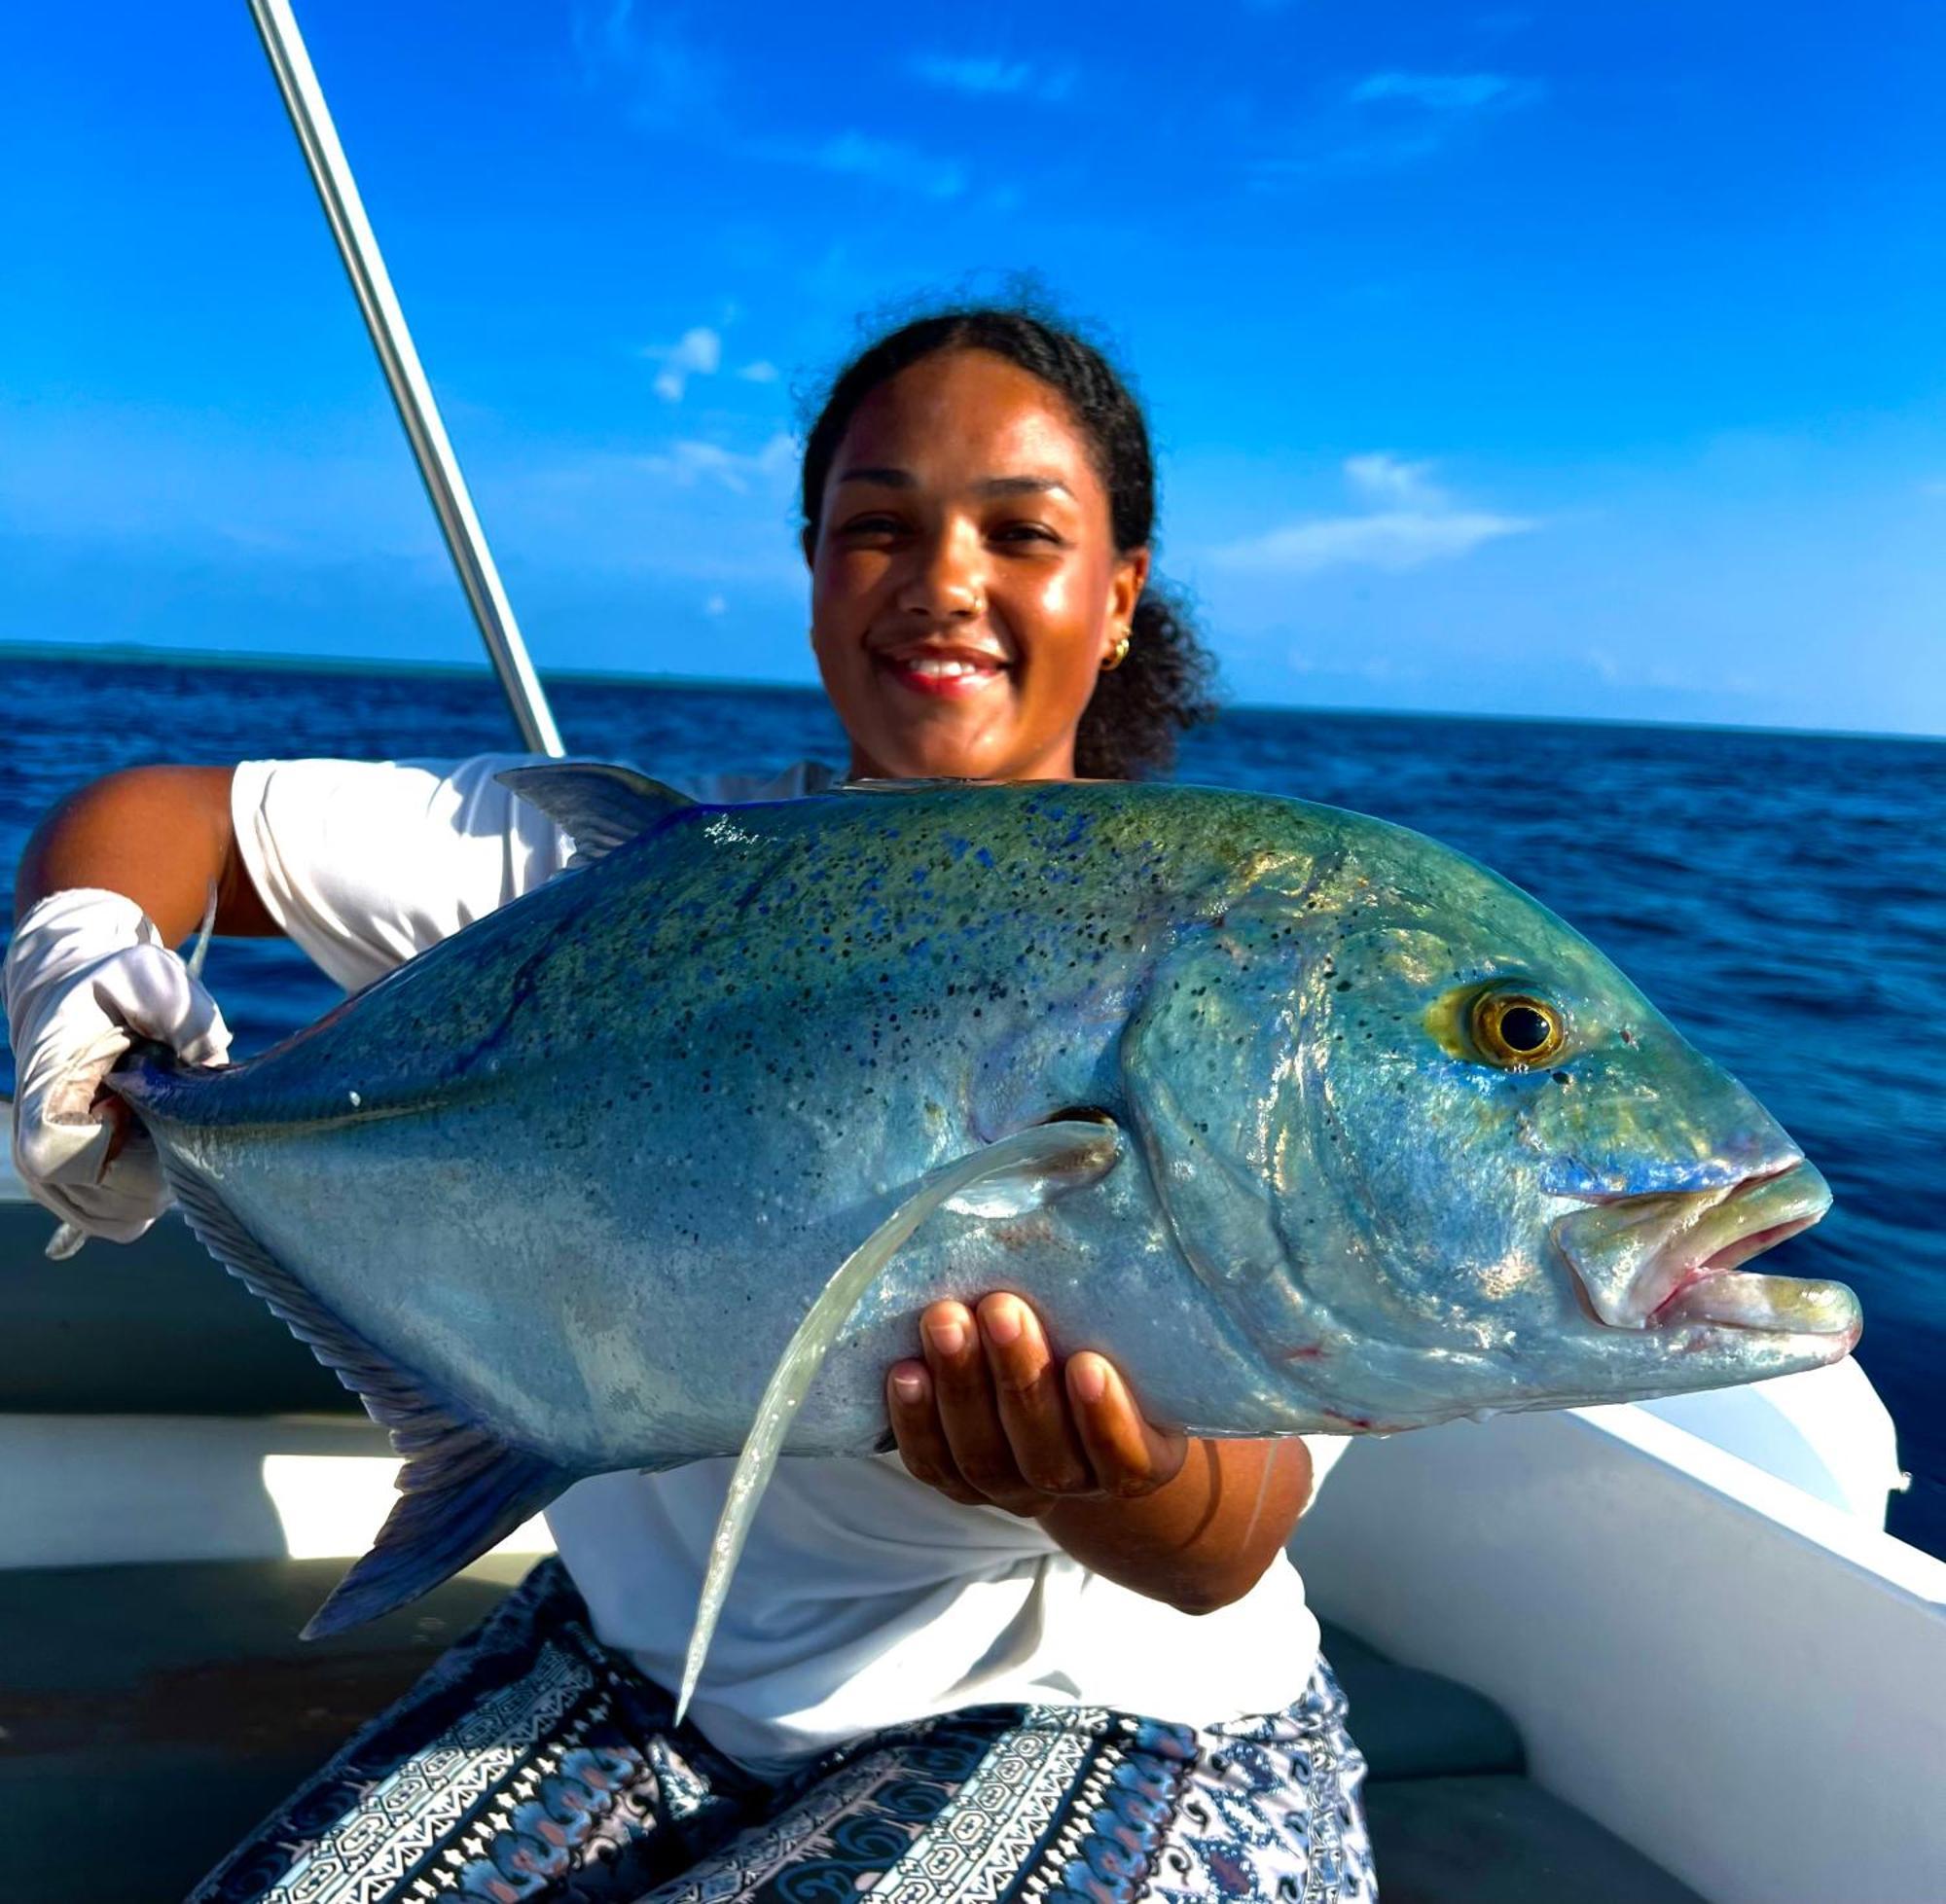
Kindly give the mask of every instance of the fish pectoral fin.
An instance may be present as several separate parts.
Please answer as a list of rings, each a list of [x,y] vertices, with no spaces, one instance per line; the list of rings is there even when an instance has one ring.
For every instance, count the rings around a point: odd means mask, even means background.
[[[672,814],[697,804],[681,793],[628,769],[606,764],[579,763],[570,765],[509,769],[494,775],[496,780],[538,808],[571,837],[575,850],[571,864],[589,864],[654,830]]]
[[[786,1347],[765,1389],[737,1463],[710,1546],[676,1709],[678,1724],[688,1709],[740,1554],[791,1424],[823,1361],[872,1285],[928,1214],[942,1206],[983,1216],[1016,1215],[1101,1178],[1118,1160],[1120,1139],[1115,1124],[1074,1120],[1045,1124],[995,1141],[929,1174],[842,1264],[811,1305]],[[990,1187],[994,1193],[988,1207],[969,1201]]]
[[[992,1160],[997,1144],[971,1156],[989,1159],[989,1169],[944,1200],[944,1207],[954,1212],[987,1218],[1005,1218],[1024,1214],[1099,1181],[1113,1166],[1120,1153],[1120,1129],[1110,1120],[1074,1120],[1048,1123],[1017,1133],[1002,1142],[1011,1147],[1006,1160]]]
[[[388,1612],[430,1590],[486,1552],[578,1478],[537,1455],[507,1446],[486,1429],[466,1419],[342,1321],[244,1227],[213,1189],[164,1150],[164,1172],[193,1231],[216,1259],[263,1301],[362,1402],[373,1419],[388,1429],[394,1450],[406,1462],[394,1484],[402,1494],[369,1552],[349,1570],[304,1631],[306,1638],[335,1634]]]

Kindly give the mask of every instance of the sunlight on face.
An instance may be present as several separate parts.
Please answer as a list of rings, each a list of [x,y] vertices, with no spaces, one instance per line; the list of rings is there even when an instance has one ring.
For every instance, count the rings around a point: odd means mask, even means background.
[[[853,774],[1057,779],[1073,775],[1075,732],[1108,653],[1129,622],[1147,571],[1147,552],[1119,555],[1113,544],[1107,492],[1061,395],[1037,378],[994,354],[962,348],[927,357],[880,387],[861,404],[834,456],[811,547],[813,644],[826,690],[851,739]]]

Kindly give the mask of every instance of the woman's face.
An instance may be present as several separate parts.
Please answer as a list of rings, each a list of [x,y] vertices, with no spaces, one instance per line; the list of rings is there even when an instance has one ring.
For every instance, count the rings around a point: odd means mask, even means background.
[[[1147,551],[1119,556],[1113,545],[1107,493],[1059,393],[1003,358],[969,348],[932,355],[878,388],[860,406],[835,454],[822,495],[818,530],[806,546],[812,575],[812,641],[826,691],[852,741],[852,773],[887,777],[1071,778],[1076,729],[1107,655],[1127,628],[1147,574]]]

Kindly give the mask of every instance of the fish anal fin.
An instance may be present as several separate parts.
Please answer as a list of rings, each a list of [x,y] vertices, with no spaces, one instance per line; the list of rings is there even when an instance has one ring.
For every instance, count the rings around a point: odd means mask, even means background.
[[[672,814],[696,804],[685,795],[629,769],[608,764],[577,763],[567,765],[508,769],[495,775],[496,780],[538,808],[572,839],[575,850],[572,864],[591,863],[654,830]]]
[[[190,1227],[215,1257],[268,1306],[389,1432],[394,1450],[404,1462],[395,1484],[402,1494],[370,1551],[352,1567],[304,1632],[308,1638],[337,1633],[395,1609],[438,1585],[481,1556],[546,1505],[577,1478],[540,1456],[507,1445],[461,1414],[352,1330],[251,1234],[211,1186],[164,1152],[164,1168]]]
[[[477,1437],[471,1449],[442,1449],[436,1456],[418,1456],[398,1478],[402,1492],[369,1552],[352,1566],[303,1631],[305,1639],[329,1636],[388,1613],[434,1588],[487,1552],[554,1499],[572,1479],[543,1458]],[[419,1472],[429,1461],[450,1466],[450,1472],[434,1476]]]

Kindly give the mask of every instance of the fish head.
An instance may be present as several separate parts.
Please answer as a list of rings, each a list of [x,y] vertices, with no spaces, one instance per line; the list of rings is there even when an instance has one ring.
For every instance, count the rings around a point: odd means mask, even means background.
[[[1303,880],[1261,882],[1205,936],[1184,935],[1124,1047],[1130,1096],[1163,1208],[1186,1256],[1231,1310],[1266,1366],[1355,1427],[1406,1427],[1463,1414],[1632,1399],[1757,1380],[1840,1359],[1860,1334],[1856,1299],[1840,1284],[1755,1273],[1747,1264],[1821,1217],[1831,1199],[1823,1178],[1751,1094],[1690,1044],[1601,952],[1523,892],[1448,849],[1372,821],[1370,837]]]

